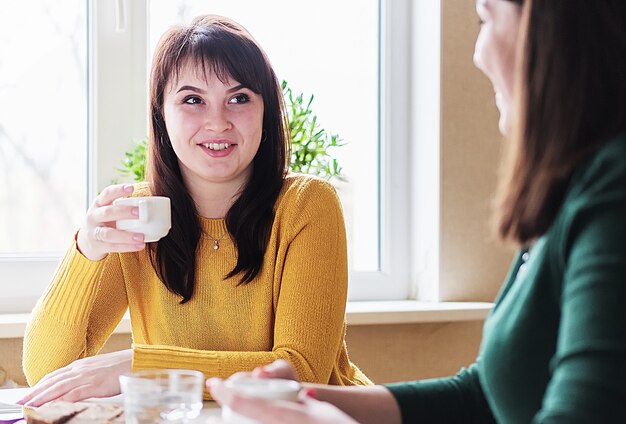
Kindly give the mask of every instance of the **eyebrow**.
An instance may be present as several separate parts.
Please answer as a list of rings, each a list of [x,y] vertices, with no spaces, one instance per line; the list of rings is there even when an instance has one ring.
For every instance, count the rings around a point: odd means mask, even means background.
[[[192,86],[188,85],[184,85],[177,90],[177,94],[178,93],[182,91],[191,91],[199,93],[205,93],[205,91],[199,88]]]
[[[177,94],[178,93],[182,91],[191,91],[202,94],[206,93],[206,91],[200,88],[188,85],[184,85],[177,90]],[[248,88],[246,86],[242,84],[238,84],[238,85],[232,87],[227,90],[229,93],[237,91],[244,88]]]

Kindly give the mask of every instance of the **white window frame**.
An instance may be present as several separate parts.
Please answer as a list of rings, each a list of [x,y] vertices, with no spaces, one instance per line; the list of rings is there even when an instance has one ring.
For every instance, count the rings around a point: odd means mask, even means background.
[[[439,70],[440,1],[380,0],[380,102],[379,125],[381,142],[379,147],[380,175],[380,270],[376,272],[350,272],[349,300],[402,300],[406,299],[437,300],[439,185]],[[93,96],[89,100],[90,131],[88,202],[116,176],[114,171],[132,139],[142,139],[147,133],[147,26],[148,0],[115,0],[111,2],[89,0],[89,78]],[[0,313],[28,312],[48,283],[59,261],[59,257],[30,257],[0,256]]]
[[[409,266],[410,271],[411,291],[409,298],[429,302],[440,302],[440,226],[441,184],[440,161],[441,93],[442,5],[440,0],[412,1],[412,10],[410,10],[411,34],[407,39],[411,40],[411,61],[410,98],[411,146],[408,156],[413,165],[407,175],[411,182],[409,211],[411,216],[410,239],[412,261]]]
[[[441,0],[416,1],[406,0],[381,0],[380,91],[380,182],[381,186],[380,213],[380,272],[352,272],[350,276],[350,301],[368,300],[406,300],[439,301],[439,223],[440,187],[439,182],[440,94]]]

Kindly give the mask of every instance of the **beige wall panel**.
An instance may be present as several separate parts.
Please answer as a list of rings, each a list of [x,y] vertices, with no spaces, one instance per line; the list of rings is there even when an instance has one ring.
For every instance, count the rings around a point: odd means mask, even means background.
[[[475,12],[475,0],[442,0],[441,152],[440,162],[441,182],[440,296],[441,300],[461,300],[492,301],[497,293],[508,266],[512,253],[493,239],[489,230],[490,204],[495,185],[499,160],[503,139],[497,128],[498,115],[490,82],[473,65],[473,51],[478,29],[478,18]]]
[[[459,369],[472,363],[476,357],[480,343],[482,331],[482,322],[457,322],[455,323],[440,323],[366,326],[352,326],[348,328],[347,335],[348,352],[351,360],[356,364],[376,383],[381,383],[447,376],[455,374]]]

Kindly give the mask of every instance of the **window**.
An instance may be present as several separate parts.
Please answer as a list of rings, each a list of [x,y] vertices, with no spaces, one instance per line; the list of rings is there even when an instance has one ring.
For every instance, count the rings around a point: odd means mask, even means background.
[[[0,127],[0,211],[0,313],[29,311],[48,283],[75,230],[79,225],[94,194],[112,180],[128,139],[143,137],[146,133],[145,116],[145,53],[145,40],[134,40],[124,26],[140,27],[145,21],[145,3],[141,1],[125,2],[105,2],[90,0],[29,0],[11,3],[0,15]],[[141,70],[140,81],[136,81],[137,70]]]
[[[86,202],[86,171],[87,147],[84,141],[87,134],[87,92],[86,7],[78,0],[63,2],[56,6],[45,0],[15,3],[15,14],[3,13],[0,17],[0,43],[3,47],[0,59],[0,166],[3,190],[0,202],[0,253],[17,255],[37,253],[58,252],[65,248],[64,240],[71,231]],[[25,30],[24,23],[14,16],[29,16],[28,26],[36,27],[37,31]]]
[[[1,191],[1,197],[24,197],[10,206],[18,212],[14,232],[22,225],[29,228],[26,211],[36,211],[31,219],[41,226],[30,241],[19,234],[0,233],[0,312],[28,311],[44,288],[94,194],[117,178],[116,166],[131,142],[147,135],[147,71],[156,42],[167,26],[207,13],[224,14],[244,25],[265,49],[280,79],[287,80],[294,91],[314,96],[313,109],[323,127],[339,135],[347,144],[335,152],[349,181],[338,186],[348,228],[350,268],[350,300],[405,299],[410,293],[409,277],[416,265],[409,264],[412,228],[409,224],[411,174],[409,141],[412,99],[410,95],[411,9],[409,0],[354,0],[339,2],[320,0],[305,8],[287,0],[255,1],[145,0],[87,1],[33,0],[12,5],[16,13],[2,15],[1,37],[10,37],[10,16],[32,16],[53,8],[74,31],[68,46],[82,48],[80,69],[58,72],[66,77],[65,85],[51,80],[51,88],[64,90],[59,103],[47,98],[45,114],[38,100],[18,109],[4,94],[0,98],[0,124],[5,125],[4,110],[9,109],[30,123],[9,120],[24,133],[31,131],[30,148],[50,167],[54,158],[60,176],[70,173],[56,183],[67,200],[51,196],[68,215],[65,226],[46,223],[50,205],[43,200],[52,193],[48,190],[25,197],[22,192],[33,190],[0,168],[10,181],[11,192]],[[64,124],[70,129],[57,130],[52,140],[47,127],[45,140],[40,135],[42,115],[60,114],[49,122]],[[4,49],[0,54],[0,76],[5,62],[46,57],[32,54],[16,59],[10,59]],[[59,59],[44,63],[42,75],[53,74],[52,69],[68,62]],[[16,97],[22,101],[42,98],[41,90],[28,95],[23,91]],[[0,137],[0,155],[6,155],[7,143]],[[20,47],[20,51],[49,51],[39,45],[31,49]],[[53,44],[54,34],[37,38]],[[28,7],[28,13],[17,13],[17,7]],[[24,178],[34,185],[35,177]],[[71,11],[59,13],[61,6]],[[66,107],[60,101],[75,103]]]
[[[67,241],[78,221],[84,214],[87,197],[87,121],[88,110],[87,93],[87,7],[84,1],[29,0],[11,3],[10,12],[4,11],[0,16],[0,164],[0,290],[0,308],[4,309],[29,290],[23,279],[28,279],[42,270],[46,273],[67,245]]]

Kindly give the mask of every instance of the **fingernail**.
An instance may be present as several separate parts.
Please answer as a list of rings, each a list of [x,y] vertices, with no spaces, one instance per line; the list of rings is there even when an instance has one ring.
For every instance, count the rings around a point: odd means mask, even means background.
[[[133,207],[131,210],[132,215],[137,216],[139,216],[139,208],[137,207]]]
[[[22,399],[19,400],[14,403],[18,405],[22,405],[24,404],[24,400]]]
[[[305,388],[304,391],[305,396],[315,399],[316,399],[316,397],[315,390],[312,388]]]
[[[133,186],[129,184],[127,184],[123,186],[123,190],[126,192],[131,193],[133,190]]]
[[[135,234],[134,233],[133,238],[134,241],[143,242],[144,238],[144,235],[142,234]]]

